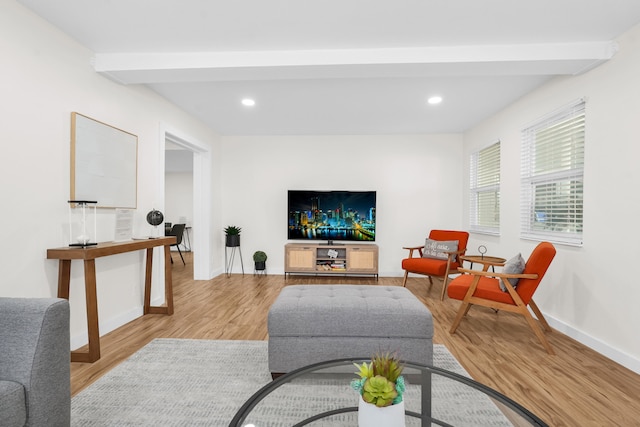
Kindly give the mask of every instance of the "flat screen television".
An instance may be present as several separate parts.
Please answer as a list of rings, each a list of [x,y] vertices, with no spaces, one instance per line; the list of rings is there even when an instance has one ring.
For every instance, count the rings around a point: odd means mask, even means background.
[[[376,191],[323,191],[301,190],[288,190],[288,240],[326,240],[330,245],[335,241],[375,241],[376,221]]]

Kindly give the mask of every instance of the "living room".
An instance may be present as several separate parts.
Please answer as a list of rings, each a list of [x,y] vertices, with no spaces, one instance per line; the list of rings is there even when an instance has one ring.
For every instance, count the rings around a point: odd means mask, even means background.
[[[152,232],[144,218],[149,210],[162,207],[163,151],[159,128],[176,129],[208,150],[210,178],[206,184],[208,223],[196,246],[210,254],[196,272],[196,279],[208,280],[224,273],[224,226],[242,226],[242,245],[246,268],[255,249],[267,252],[269,275],[283,274],[287,190],[304,189],[376,190],[377,194],[379,264],[380,276],[401,277],[401,261],[407,254],[401,247],[421,243],[431,228],[467,229],[469,221],[468,191],[469,155],[497,141],[501,141],[500,236],[471,234],[469,251],[475,253],[479,245],[486,245],[489,254],[508,258],[520,252],[526,258],[537,242],[520,239],[520,132],[525,125],[581,97],[587,101],[587,134],[585,168],[585,219],[582,246],[557,245],[558,253],[535,298],[554,329],[573,338],[635,372],[640,374],[640,345],[635,327],[640,321],[635,302],[640,291],[626,276],[626,269],[610,267],[631,256],[638,233],[628,229],[640,207],[640,200],[634,190],[638,181],[636,119],[639,115],[640,29],[638,25],[616,38],[620,50],[604,64],[579,75],[556,77],[464,133],[397,135],[346,135],[224,136],[144,86],[118,84],[96,73],[90,63],[94,53],[16,1],[0,5],[0,42],[5,60],[1,107],[8,159],[2,171],[4,216],[10,244],[1,249],[7,275],[0,285],[0,295],[11,297],[55,297],[59,264],[45,258],[46,249],[64,245],[63,225],[68,218],[70,113],[74,110],[138,135],[138,198],[134,229],[141,234]],[[142,289],[137,285],[145,273],[141,254],[131,253],[99,260],[98,297],[102,334],[117,328],[142,315]],[[73,268],[71,286],[71,337],[74,348],[86,343],[86,316],[82,268]],[[113,233],[113,215],[99,212],[99,237],[106,240]],[[162,274],[154,274],[154,300],[162,299]],[[346,147],[361,148],[357,161],[339,157]]]

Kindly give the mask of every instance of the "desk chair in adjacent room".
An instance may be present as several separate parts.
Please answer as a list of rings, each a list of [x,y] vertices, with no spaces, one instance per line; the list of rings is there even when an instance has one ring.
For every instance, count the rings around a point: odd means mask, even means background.
[[[170,246],[176,246],[184,265],[186,265],[182,254],[180,249],[180,245],[182,242],[184,232],[186,224],[174,224],[170,231],[167,235],[176,237],[176,242]],[[173,264],[173,260],[171,257],[171,261]]]

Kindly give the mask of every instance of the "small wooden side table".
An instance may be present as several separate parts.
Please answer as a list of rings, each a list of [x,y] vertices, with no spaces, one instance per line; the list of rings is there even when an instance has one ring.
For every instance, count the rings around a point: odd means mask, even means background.
[[[479,263],[483,264],[483,271],[488,271],[489,267],[491,267],[493,272],[495,266],[502,266],[506,263],[506,259],[499,257],[490,256],[482,255],[466,255],[460,257],[461,260],[470,262],[473,269],[473,263]]]

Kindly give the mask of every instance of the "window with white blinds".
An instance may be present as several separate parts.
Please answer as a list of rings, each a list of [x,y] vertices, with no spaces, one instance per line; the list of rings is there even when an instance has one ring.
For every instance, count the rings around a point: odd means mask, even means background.
[[[472,154],[470,160],[470,230],[477,232],[488,234],[499,234],[500,228],[500,140],[490,146]]]
[[[521,177],[521,231],[522,237],[537,240],[544,240],[573,245],[582,245],[583,220],[583,180],[585,137],[585,103],[582,99],[542,119],[522,130],[522,142]]]

